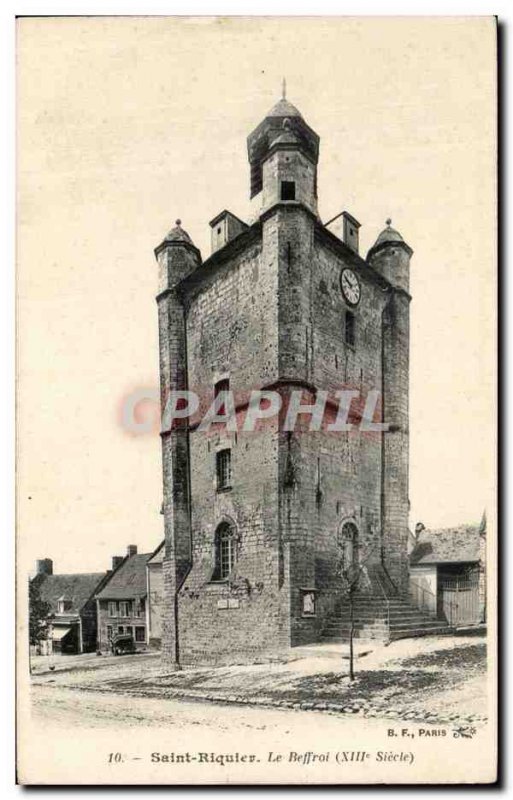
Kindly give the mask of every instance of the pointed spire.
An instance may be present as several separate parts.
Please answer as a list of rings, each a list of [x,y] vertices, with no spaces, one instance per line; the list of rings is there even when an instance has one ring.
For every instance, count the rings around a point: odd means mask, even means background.
[[[282,99],[285,100],[286,100],[286,79],[287,78],[283,77],[282,82]]]

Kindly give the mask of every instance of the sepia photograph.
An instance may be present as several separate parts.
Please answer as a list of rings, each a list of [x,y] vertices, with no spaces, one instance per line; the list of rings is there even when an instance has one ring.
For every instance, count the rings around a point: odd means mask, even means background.
[[[491,784],[497,777],[497,20],[494,16],[93,16],[19,16],[16,22],[16,371],[17,781],[27,785],[194,785]]]

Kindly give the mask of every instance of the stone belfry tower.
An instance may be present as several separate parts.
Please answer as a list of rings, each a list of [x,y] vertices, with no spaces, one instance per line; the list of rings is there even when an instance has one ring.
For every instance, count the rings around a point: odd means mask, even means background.
[[[361,589],[380,614],[387,597],[403,598],[407,579],[408,483],[409,263],[412,250],[388,224],[365,259],[359,253],[359,223],[347,210],[337,216],[341,229],[322,223],[318,210],[319,137],[284,94],[247,138],[251,197],[259,204],[257,218],[250,225],[225,208],[210,221],[212,252],[205,262],[179,221],[155,251],[159,267],[158,310],[162,409],[171,389],[188,389],[197,393],[203,410],[223,391],[233,392],[236,426],[219,423],[206,433],[195,419],[179,420],[161,432],[166,546],[164,564],[166,607],[163,641],[165,664],[249,660],[330,635],[335,617],[342,615],[344,602],[337,570],[342,557],[365,558],[366,583]],[[359,395],[348,432],[308,431],[300,424],[290,432],[282,428],[283,414],[250,432],[243,429],[251,390],[273,390],[286,407],[294,390],[301,392],[301,402],[314,406],[320,396],[336,397],[338,391],[349,388]],[[361,402],[371,390],[381,395],[381,419],[390,424],[387,432],[361,432]]]

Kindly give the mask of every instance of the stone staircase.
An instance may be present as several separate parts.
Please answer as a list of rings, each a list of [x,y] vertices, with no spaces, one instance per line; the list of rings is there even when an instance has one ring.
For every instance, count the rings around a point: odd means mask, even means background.
[[[450,633],[451,629],[447,622],[420,610],[407,599],[399,596],[387,576],[377,567],[369,574],[372,584],[372,590],[365,593],[354,593],[354,640],[376,640],[387,642],[403,638]],[[349,600],[343,599],[329,617],[321,635],[321,642],[345,642],[349,640],[351,624]]]

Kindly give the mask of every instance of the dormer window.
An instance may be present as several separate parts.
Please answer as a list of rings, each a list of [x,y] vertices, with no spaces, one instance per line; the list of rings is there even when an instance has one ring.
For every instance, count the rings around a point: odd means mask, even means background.
[[[291,181],[281,181],[281,200],[285,201],[296,200],[296,189],[295,182]]]
[[[73,605],[72,600],[61,597],[58,601],[57,605],[58,613],[65,613],[71,611]]]

